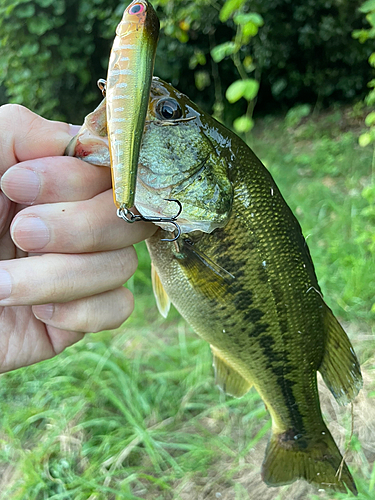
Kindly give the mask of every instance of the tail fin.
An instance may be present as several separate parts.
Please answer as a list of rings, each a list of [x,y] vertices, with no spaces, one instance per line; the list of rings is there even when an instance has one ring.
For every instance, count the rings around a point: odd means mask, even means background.
[[[291,483],[298,479],[302,478],[321,489],[347,492],[346,486],[356,496],[357,490],[353,479],[345,462],[340,475],[338,471],[342,461],[342,457],[328,429],[324,427],[320,435],[311,439],[297,434],[292,429],[282,434],[273,434],[267,447],[264,461],[262,467],[262,477],[267,486],[279,486]]]

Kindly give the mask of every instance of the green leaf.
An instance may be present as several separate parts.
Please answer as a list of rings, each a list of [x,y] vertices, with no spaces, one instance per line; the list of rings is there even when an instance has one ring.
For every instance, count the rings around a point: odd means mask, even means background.
[[[361,12],[366,13],[371,11],[375,11],[375,0],[368,0],[364,2],[358,10]]]
[[[206,71],[196,71],[194,74],[195,84],[198,90],[202,91],[205,88],[209,86],[211,82],[210,78],[210,74]]]
[[[39,43],[35,42],[36,43],[32,43],[26,44],[24,45],[19,52],[19,56],[27,58],[28,57],[34,56],[38,53],[39,49]]]
[[[366,133],[360,135],[359,140],[359,144],[361,147],[365,147],[371,143],[372,139],[371,134],[366,132]]]
[[[54,0],[36,0],[36,3],[42,7],[44,8],[48,7],[54,3]]]
[[[255,69],[255,65],[254,65],[252,57],[249,55],[247,56],[246,56],[243,62],[243,64],[245,71],[249,73]]]
[[[245,2],[247,0],[226,0],[226,1],[221,10],[219,15],[220,21],[224,22],[226,21],[234,14],[236,10],[240,9]]]
[[[28,20],[27,25],[28,29],[30,33],[35,34],[39,36],[43,35],[44,33],[52,28],[53,28],[53,21],[48,19],[46,16],[37,16],[39,17],[34,17]]]
[[[360,43],[363,43],[367,41],[369,37],[369,30],[366,30],[363,29],[359,30],[355,30],[352,32],[352,36],[354,39],[358,39]]]
[[[374,27],[375,25],[375,12],[373,11],[366,15],[366,18],[369,23]]]
[[[29,3],[30,4],[22,5],[16,9],[15,13],[16,17],[21,18],[30,18],[35,15],[35,7],[33,4]]]
[[[365,122],[368,127],[372,126],[375,122],[375,111],[371,112],[366,116]]]
[[[261,27],[264,23],[263,19],[259,14],[255,13],[239,13],[234,16],[234,20],[235,24],[240,25],[246,25],[247,23],[251,23],[257,27]]]
[[[375,54],[374,52],[369,56],[368,60],[369,64],[373,67],[375,67]]]
[[[286,125],[289,127],[296,127],[299,125],[303,118],[309,115],[311,111],[311,106],[308,104],[300,104],[302,105],[297,105],[290,109],[287,113],[285,119]]]
[[[211,50],[211,55],[214,61],[218,63],[226,57],[238,51],[238,49],[235,43],[231,41],[230,42],[226,42],[215,47]]]
[[[194,69],[199,65],[200,65],[204,66],[207,62],[205,54],[201,51],[199,50],[195,50],[194,54],[190,57],[189,64],[189,69]]]
[[[370,106],[374,106],[375,104],[375,90],[371,90],[367,96],[366,96],[365,100],[366,104]]]
[[[255,36],[258,32],[258,28],[254,23],[250,22],[249,22],[242,27],[243,39],[243,44],[244,44],[248,43],[251,38]]]
[[[245,115],[243,115],[235,120],[233,124],[233,125],[235,129],[238,133],[245,133],[249,131],[253,128],[254,124],[253,120]]]
[[[247,79],[243,80],[238,80],[232,83],[228,88],[226,92],[226,97],[231,104],[237,101],[243,96],[247,101],[251,101],[257,94],[259,88],[259,84],[256,80],[252,79]]]

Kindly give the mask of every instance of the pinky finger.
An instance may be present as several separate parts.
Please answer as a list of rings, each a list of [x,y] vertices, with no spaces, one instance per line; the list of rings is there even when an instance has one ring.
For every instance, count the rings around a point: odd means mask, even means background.
[[[85,333],[118,328],[132,313],[134,306],[134,301],[132,293],[124,287],[121,287],[116,289],[88,297],[65,303],[56,303],[52,304],[36,305],[32,307],[33,312],[35,316],[49,327],[55,327],[49,330],[50,340],[55,352],[60,352],[74,341],[64,346],[59,346],[61,340],[53,334],[54,328],[67,331]]]

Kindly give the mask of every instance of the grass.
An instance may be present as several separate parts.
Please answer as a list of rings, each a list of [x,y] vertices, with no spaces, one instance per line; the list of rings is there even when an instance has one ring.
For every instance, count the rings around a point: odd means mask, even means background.
[[[319,493],[302,481],[278,489],[265,487],[260,478],[260,468],[270,428],[269,416],[255,390],[239,400],[224,396],[214,385],[210,347],[198,338],[173,309],[167,321],[159,317],[153,299],[149,275],[149,259],[144,245],[138,245],[140,268],[128,284],[136,295],[136,311],[119,331],[90,335],[55,359],[4,375],[0,379],[1,420],[0,439],[0,499],[25,500],[134,500],[138,499],[167,500],[243,500],[326,499],[353,498],[349,495]],[[357,147],[358,127],[354,126],[351,110],[342,109],[309,118],[288,128],[283,120],[265,119],[259,123],[253,137],[253,148],[270,169],[288,202],[298,216],[308,240],[321,284],[328,303],[347,325],[364,365],[366,385],[354,407],[356,427],[348,458],[360,491],[359,499],[373,499],[375,495],[375,422],[373,368],[371,360],[375,349],[372,332],[374,328],[373,293],[375,287],[374,254],[371,250],[371,216],[368,200],[361,193],[372,180],[372,150]],[[344,449],[350,437],[350,409],[338,407],[323,386],[321,396],[325,417],[339,446]]]

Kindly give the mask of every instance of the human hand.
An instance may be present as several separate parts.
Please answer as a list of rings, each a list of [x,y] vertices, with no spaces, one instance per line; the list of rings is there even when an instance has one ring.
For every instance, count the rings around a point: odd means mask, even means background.
[[[96,167],[74,158],[61,156],[74,132],[68,124],[48,121],[17,105],[7,105],[0,108],[0,172],[1,180],[0,203],[0,373],[52,357],[82,338],[85,332],[117,328],[133,311],[133,296],[123,285],[135,271],[137,264],[136,252],[131,245],[152,235],[156,228],[151,224],[140,223],[129,225],[117,217],[112,197],[109,168]]]

